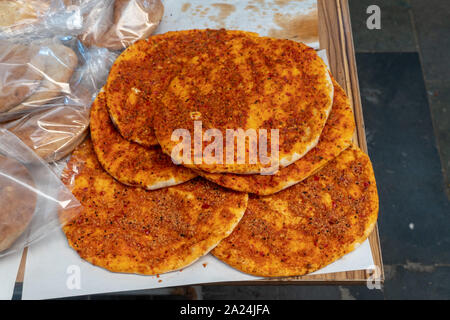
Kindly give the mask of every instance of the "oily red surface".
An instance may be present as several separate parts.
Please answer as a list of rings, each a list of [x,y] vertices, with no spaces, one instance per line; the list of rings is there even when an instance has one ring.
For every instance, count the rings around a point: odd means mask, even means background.
[[[239,191],[262,195],[269,195],[280,191],[307,178],[336,157],[344,150],[351,145],[351,141],[355,127],[354,116],[345,92],[335,80],[333,80],[335,85],[333,105],[331,112],[321,135],[319,142],[315,148],[310,151],[303,157],[287,167],[280,169],[275,175],[247,175],[229,174],[211,173],[197,170],[196,172],[207,179],[227,188]]]
[[[105,92],[100,92],[91,107],[90,122],[91,137],[95,151],[99,161],[107,172],[119,181],[127,185],[134,186],[139,186],[151,190],[178,184],[185,182],[197,176],[194,172],[189,169],[182,166],[178,166],[173,163],[170,157],[163,153],[159,147],[153,147],[147,148],[135,143],[125,140],[118,132],[112,123],[106,107],[106,96]]]
[[[213,53],[201,54],[192,59],[170,83],[155,115],[154,124],[157,138],[164,152],[170,155],[179,142],[171,140],[173,131],[181,128],[189,130],[191,137],[194,137],[194,121],[201,121],[204,135],[208,129],[219,130],[225,141],[227,129],[254,130],[258,134],[267,129],[269,154],[272,146],[272,129],[279,130],[279,156],[280,166],[284,167],[300,158],[316,145],[331,109],[333,88],[326,66],[313,49],[303,44],[288,40],[274,39],[263,37],[241,37],[227,41],[226,50],[217,50]],[[230,163],[225,155],[229,151],[224,148],[223,159],[209,164],[204,158],[201,162],[184,163],[186,166],[209,172],[222,172],[243,174],[258,173],[265,167],[260,158],[254,164],[247,160],[243,163]],[[242,156],[249,160],[250,146],[248,142]],[[198,155],[192,142],[191,154]],[[202,148],[204,152],[209,143],[204,141]],[[234,160],[239,156],[235,152]]]
[[[262,197],[254,195],[250,196],[246,213],[241,221],[230,236],[222,241],[213,251],[214,255],[231,266],[249,274],[268,277],[285,276],[298,276],[313,272],[331,263],[353,250],[366,239],[375,226],[378,214],[378,198],[376,184],[372,167],[369,157],[356,147],[351,147],[343,152],[334,160],[313,176],[296,185],[274,195]]]
[[[106,87],[108,108],[111,118],[121,134],[126,139],[147,146],[158,145],[155,135],[153,120],[154,112],[171,80],[183,68],[184,64],[197,55],[224,48],[226,41],[249,33],[233,31],[223,30],[193,30],[170,32],[160,35],[151,36],[148,40],[139,40],[125,50],[119,57],[113,65],[108,78]]]
[[[70,246],[84,259],[93,264],[115,272],[146,274],[157,274],[172,271],[185,267],[207,253],[232,231],[243,215],[247,204],[248,195],[225,189],[205,180],[198,178],[177,186],[151,191],[147,191],[141,188],[129,187],[121,184],[104,171],[97,159],[91,142],[89,139],[76,149],[63,173],[63,181],[81,203],[84,209],[63,227]]]

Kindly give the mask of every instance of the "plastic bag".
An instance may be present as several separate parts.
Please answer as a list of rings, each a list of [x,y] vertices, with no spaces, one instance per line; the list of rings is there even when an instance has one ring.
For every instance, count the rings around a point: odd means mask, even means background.
[[[76,1],[70,0],[0,0],[0,39],[3,39],[15,37],[32,36],[36,38],[50,37],[53,35],[63,33],[67,35],[72,34],[78,34],[82,28],[82,12],[87,9],[91,4],[99,2],[99,0],[80,0]]]
[[[60,98],[70,93],[70,86],[69,84],[71,77],[78,65],[78,58],[75,51],[55,38],[43,41],[37,41],[18,43],[14,44],[10,41],[0,41],[0,113],[20,114],[33,108],[51,104]]]
[[[58,161],[66,156],[84,139],[88,132],[89,120],[89,114],[87,108],[76,106],[61,105],[40,111],[27,114],[18,120],[8,122],[2,126],[9,130],[18,137],[38,155],[43,159],[48,162]]]
[[[148,37],[158,27],[164,12],[164,7],[161,0],[0,0],[0,39],[24,38],[48,38],[60,34],[76,36],[81,34],[80,38],[85,45],[102,47],[114,50],[119,50],[125,48],[136,40]]]
[[[86,103],[90,104],[95,98],[97,94],[105,84],[111,68],[119,54],[116,52],[112,52],[105,48],[100,48],[96,47],[86,48],[78,39],[74,38],[70,41],[75,41],[76,47],[80,62],[79,67],[75,71],[70,83],[72,95],[67,97],[67,103],[86,104]]]
[[[94,46],[87,48],[79,39],[84,35],[101,30],[100,26],[113,27],[117,32],[115,38],[107,32],[101,36],[113,37],[109,40],[119,42],[121,46],[136,40],[136,36],[145,36],[156,28],[163,10],[160,1],[122,0],[77,0],[15,1],[0,0],[0,4],[5,10],[0,12],[0,128],[8,129],[45,160],[49,162],[57,161],[69,154],[86,135],[88,130],[90,105],[98,92],[105,83],[110,69],[118,54],[107,49]],[[83,22],[92,22],[97,17],[103,18],[94,27]],[[5,19],[8,14],[11,18]],[[109,19],[111,23],[105,21]]]
[[[38,58],[39,52],[39,48],[36,46],[21,44],[17,44],[7,41],[0,41],[0,113],[8,111],[29,97],[39,86],[43,76],[40,72],[44,69],[43,60]]]
[[[82,208],[79,202],[63,184],[46,163],[14,135],[5,129],[0,129],[0,204],[2,208],[0,212],[0,257],[4,256],[17,251],[40,240],[50,233],[59,229],[79,213]]]
[[[95,4],[93,8],[88,12],[83,12],[83,32],[80,36],[80,40],[87,46],[94,46],[107,48],[111,50],[120,50],[127,47],[137,40],[146,38],[152,34],[158,26],[163,16],[164,11],[164,7],[161,0],[106,0]]]
[[[41,157],[45,160],[50,162],[59,160],[71,152],[86,135],[89,123],[89,108],[97,93],[106,81],[109,70],[118,55],[103,48],[85,48],[76,37],[70,37],[34,40],[28,44],[24,43],[13,44],[8,41],[2,41],[5,49],[0,52],[0,127],[8,129],[15,134]]]

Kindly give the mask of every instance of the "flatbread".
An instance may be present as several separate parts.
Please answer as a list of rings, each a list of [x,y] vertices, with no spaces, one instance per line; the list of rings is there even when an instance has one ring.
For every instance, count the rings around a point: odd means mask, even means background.
[[[127,185],[134,186],[139,186],[149,190],[153,190],[178,184],[185,182],[197,176],[193,171],[187,168],[173,164],[171,158],[163,153],[159,147],[147,148],[132,142],[128,142],[117,132],[110,119],[106,106],[106,94],[102,91],[98,95],[91,108],[91,119],[90,124],[91,136],[96,154],[104,169],[117,180]]]
[[[153,36],[146,40],[137,41],[120,55],[111,68],[106,87],[108,110],[113,121],[118,130],[125,139],[138,143],[144,146],[153,146],[158,144],[153,127],[153,119],[154,111],[171,80],[181,69],[185,63],[200,53],[206,53],[211,50],[215,49],[219,50],[224,47],[225,42],[236,37],[253,34],[234,31],[218,30],[187,30],[167,33]]]
[[[37,198],[37,194],[24,185],[34,188],[34,182],[27,168],[17,161],[13,159],[0,155],[0,246],[0,252],[9,248],[20,236],[25,231],[32,219],[36,204]],[[21,181],[20,183],[13,181],[15,180]]]
[[[40,54],[44,68],[42,71],[44,75],[44,78],[41,82],[39,88],[29,97],[19,105],[11,109],[10,112],[14,112],[50,103],[56,98],[64,97],[64,93],[68,94],[70,91],[69,81],[78,63],[78,59],[76,53],[70,48],[63,45],[54,44],[41,48]]]
[[[157,138],[164,152],[170,155],[177,161],[189,167],[213,173],[257,174],[279,162],[279,167],[285,167],[301,158],[310,150],[316,146],[332,106],[333,94],[333,85],[326,66],[315,50],[303,44],[289,40],[275,39],[264,37],[241,37],[229,41],[226,49],[217,50],[212,54],[202,54],[192,59],[171,82],[155,115],[154,124]],[[260,143],[247,143],[245,151],[241,154],[246,160],[237,164],[237,154],[233,153],[235,162],[225,160],[230,154],[233,161],[233,154],[224,148],[223,156],[218,159],[203,157],[202,161],[195,161],[194,156],[199,154],[191,142],[191,163],[185,163],[182,153],[172,152],[179,142],[172,140],[172,134],[178,129],[187,129],[194,138],[195,121],[201,122],[203,134],[208,130],[218,130],[226,141],[227,130],[254,130],[256,137],[262,133],[261,129],[267,130],[267,147],[269,155],[272,143],[272,129],[279,129],[279,156],[267,166],[260,160],[264,153],[258,152],[259,156],[253,164],[249,157],[253,145],[260,151]],[[203,142],[202,156],[210,143]]]
[[[304,180],[335,158],[344,150],[350,146],[355,127],[354,116],[350,106],[350,103],[342,87],[333,79],[334,87],[334,96],[332,109],[322,133],[318,144],[301,159],[286,167],[280,169],[275,175],[246,175],[230,174],[210,173],[197,170],[196,172],[205,178],[222,186],[238,191],[246,192],[261,195],[269,195],[278,192]]]
[[[2,127],[7,129],[17,136],[39,156],[47,162],[57,161],[63,158],[73,151],[76,146],[81,143],[88,133],[89,121],[89,117],[85,109],[78,106],[57,106],[37,112],[27,114],[20,119],[3,124]]]
[[[30,96],[39,86],[43,77],[42,71],[45,67],[39,54],[39,48],[31,45],[27,46],[20,44],[14,44],[8,41],[0,41],[0,74],[2,75],[0,79],[0,113],[8,111]]]
[[[95,155],[91,142],[88,140],[77,148],[63,173],[63,181],[84,207],[84,211],[63,227],[70,246],[84,259],[93,264],[114,272],[120,272],[153,275],[184,268],[214,248],[218,242],[230,234],[244,213],[248,198],[247,194],[227,190],[205,180],[198,178],[177,186],[151,191],[147,191],[141,188],[128,187],[118,182],[103,170]]]
[[[234,232],[214,249],[212,253],[218,258],[231,266],[249,274],[267,277],[298,276],[313,272],[329,264],[358,247],[369,235],[375,226],[378,214],[378,198],[376,184],[372,167],[369,157],[356,147],[350,147],[315,175],[294,186],[274,195],[264,197],[250,196],[246,213]]]
[[[92,10],[85,18],[86,24],[88,25],[87,30],[81,37],[82,42],[87,46],[94,46],[107,48],[111,50],[119,50],[127,47],[137,40],[146,38],[151,35],[158,26],[164,14],[164,7],[161,0],[115,0],[113,5],[109,8],[105,8],[103,2],[101,5],[103,10]]]

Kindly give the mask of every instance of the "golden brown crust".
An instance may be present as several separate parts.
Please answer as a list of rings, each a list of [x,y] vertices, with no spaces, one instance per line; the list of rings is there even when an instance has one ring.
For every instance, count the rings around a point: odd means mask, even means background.
[[[26,229],[32,219],[36,204],[37,198],[36,193],[7,177],[11,177],[29,186],[34,187],[34,182],[27,168],[15,160],[0,155],[0,172],[1,170],[0,180],[0,253],[11,246],[14,242]]]
[[[224,42],[235,37],[248,34],[234,31],[216,30],[189,30],[185,31],[171,32],[160,35],[155,35],[146,40],[141,40],[136,42],[122,53],[112,66],[106,85],[108,111],[117,129],[125,139],[138,143],[144,146],[152,146],[158,144],[154,131],[153,119],[154,111],[171,80],[181,69],[186,62],[200,53],[205,53],[213,47],[219,48],[224,46]]]
[[[173,164],[171,158],[163,153],[159,147],[147,148],[132,142],[128,142],[117,132],[110,119],[106,106],[106,94],[102,91],[98,95],[91,108],[91,119],[90,123],[91,137],[95,151],[100,162],[106,171],[119,181],[127,185],[134,186],[139,186],[149,190],[152,190],[182,183],[191,179],[197,176],[194,172],[187,168]]]
[[[226,138],[226,129],[254,129],[258,135],[261,129],[267,129],[269,152],[271,144],[271,129],[279,129],[279,166],[284,167],[299,159],[316,145],[332,107],[333,87],[327,68],[314,49],[294,41],[261,37],[241,37],[227,42],[227,47],[218,49],[214,52],[197,56],[191,60],[171,82],[155,115],[154,125],[157,138],[164,152],[170,155],[177,142],[171,140],[172,133],[179,128],[188,130],[194,138],[194,120],[202,121],[203,133],[210,129],[218,129]],[[224,149],[222,163],[197,163],[185,164],[186,166],[209,172],[222,172],[244,174],[259,173],[264,166],[259,159],[255,165],[246,160],[246,164],[226,163],[226,153]],[[249,160],[249,145],[244,156]],[[206,149],[208,143],[204,142],[202,151]],[[195,150],[192,142],[192,156]]]
[[[217,257],[231,266],[249,274],[267,277],[290,276],[300,276],[317,270],[331,263],[353,250],[366,239],[375,225],[378,214],[378,198],[376,184],[370,158],[355,146],[346,150],[315,175],[294,186],[274,195],[264,197],[250,196],[246,213],[239,224],[230,236],[222,241],[212,252]]]
[[[247,194],[227,190],[205,180],[198,178],[177,186],[153,191],[147,191],[141,188],[128,187],[116,181],[104,171],[97,159],[89,139],[76,150],[63,173],[63,181],[83,206],[85,210],[63,227],[71,247],[75,249],[82,258],[96,265],[115,272],[146,274],[158,274],[175,270],[185,267],[208,252],[222,239],[229,235],[244,213],[248,198]]]
[[[354,116],[348,99],[344,91],[337,82],[333,79],[335,89],[334,94],[333,106],[320,138],[319,142],[315,148],[310,151],[303,157],[287,167],[280,169],[275,175],[246,175],[228,174],[210,173],[197,170],[196,172],[207,179],[224,187],[238,191],[251,193],[261,195],[268,195],[273,194],[304,180],[336,157],[344,150],[351,145],[351,140],[354,132],[355,126]]]

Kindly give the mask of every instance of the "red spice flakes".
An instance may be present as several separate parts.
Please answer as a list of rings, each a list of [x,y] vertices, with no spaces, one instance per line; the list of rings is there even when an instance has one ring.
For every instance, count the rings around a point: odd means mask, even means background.
[[[202,264],[205,269],[207,265],[207,264],[208,263],[204,263]]]
[[[210,208],[210,205],[206,203],[203,203],[202,208],[202,209],[206,209]]]
[[[163,280],[158,280],[158,283],[161,283],[162,281]]]

